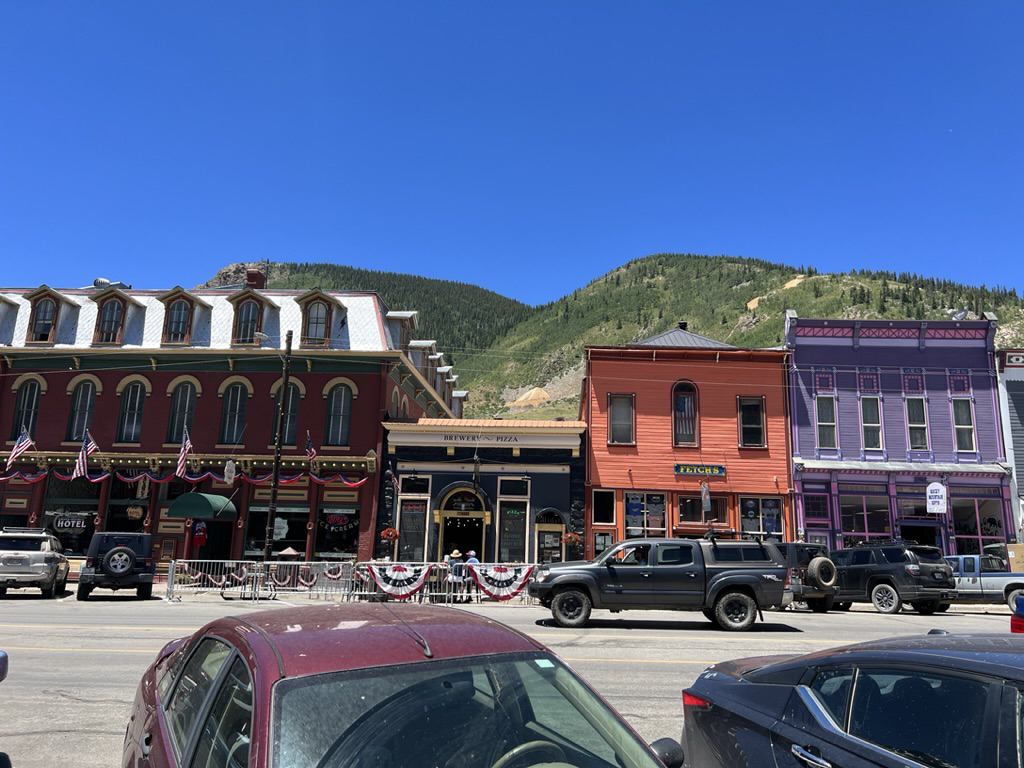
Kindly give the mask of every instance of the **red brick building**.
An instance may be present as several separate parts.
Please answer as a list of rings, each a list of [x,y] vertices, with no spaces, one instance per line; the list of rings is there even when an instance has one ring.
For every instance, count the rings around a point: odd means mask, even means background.
[[[51,526],[74,553],[83,552],[94,531],[126,530],[152,532],[158,558],[261,558],[266,537],[277,421],[276,402],[282,385],[287,333],[292,333],[289,388],[283,393],[282,458],[272,551],[293,547],[310,559],[370,557],[377,543],[377,509],[381,486],[382,423],[388,419],[459,418],[466,393],[455,390],[456,378],[433,342],[413,340],[418,313],[390,311],[375,292],[266,290],[262,273],[250,269],[246,285],[214,289],[154,291],[101,281],[92,289],[0,289],[0,429],[10,452],[24,426],[36,444],[0,475],[0,525]],[[187,520],[175,515],[174,500],[193,490],[208,494],[210,509]],[[87,430],[100,450],[90,455],[88,476],[71,478]],[[184,478],[174,476],[185,428],[192,443]],[[224,477],[229,458],[236,465],[236,479]],[[307,432],[316,457],[307,458]]]

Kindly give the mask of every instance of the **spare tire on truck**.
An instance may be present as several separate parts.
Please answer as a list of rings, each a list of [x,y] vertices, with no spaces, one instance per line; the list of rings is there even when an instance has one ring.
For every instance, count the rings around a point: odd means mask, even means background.
[[[835,585],[837,578],[837,570],[835,564],[830,558],[822,556],[817,556],[812,558],[807,567],[807,578],[815,583],[822,588],[828,588]]]

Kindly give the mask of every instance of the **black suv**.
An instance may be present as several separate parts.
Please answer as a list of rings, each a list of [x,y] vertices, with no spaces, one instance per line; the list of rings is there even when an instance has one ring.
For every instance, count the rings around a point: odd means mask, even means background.
[[[86,600],[95,587],[113,589],[135,589],[139,598],[148,600],[152,595],[155,567],[152,555],[152,536],[145,533],[129,533],[102,532],[94,534],[90,542],[85,561],[80,570],[76,596],[78,600]]]
[[[804,542],[776,542],[775,546],[779,549],[786,561],[789,571],[789,580],[794,603],[803,602],[814,612],[826,612],[832,608],[838,590],[836,566],[830,558],[828,550],[824,545]]]
[[[564,627],[580,627],[587,622],[593,608],[617,611],[639,609],[701,611],[707,619],[728,630],[747,630],[753,625],[759,609],[784,606],[793,599],[787,584],[788,570],[779,551],[773,543],[747,540],[631,539],[614,545],[592,561],[539,565],[529,586],[529,594],[550,610],[556,623]]]
[[[833,551],[831,555],[838,572],[839,593],[836,599],[836,607],[849,607],[839,603],[860,602],[871,602],[879,613],[896,614],[906,601],[920,614],[929,615],[948,606],[950,601],[956,598],[957,592],[951,568],[937,547],[917,544],[911,541],[880,541],[860,544],[851,548]]]

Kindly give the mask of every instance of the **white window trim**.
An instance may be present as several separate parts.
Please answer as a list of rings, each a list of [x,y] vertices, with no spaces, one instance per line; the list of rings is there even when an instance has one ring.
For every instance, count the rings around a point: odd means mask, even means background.
[[[880,395],[868,394],[866,395],[861,395],[859,399],[859,413],[861,428],[862,447],[864,451],[885,451],[885,444],[883,402]],[[867,399],[873,399],[877,401],[878,407],[878,422],[868,425],[864,419],[863,401]],[[877,426],[879,431],[879,446],[870,448],[866,445],[865,429],[869,426],[873,427]]]
[[[923,395],[908,395],[904,397],[904,415],[906,427],[907,447],[907,451],[931,451],[931,446],[929,420],[929,410],[927,397]],[[918,400],[922,401],[924,413],[923,420],[923,424],[919,423],[911,424],[909,417],[908,404],[910,400]],[[910,431],[912,426],[919,428],[923,426],[925,431],[926,443],[926,448],[915,448],[911,446]]]
[[[839,443],[838,420],[838,404],[836,395],[832,394],[816,394],[814,403],[815,413],[816,444],[819,451],[824,450],[831,451],[838,450]],[[832,401],[833,417],[833,421],[829,422],[821,422],[819,414],[819,400],[826,397]],[[823,425],[832,427],[834,436],[834,444],[830,446],[823,446],[821,443],[821,436],[820,429]]]

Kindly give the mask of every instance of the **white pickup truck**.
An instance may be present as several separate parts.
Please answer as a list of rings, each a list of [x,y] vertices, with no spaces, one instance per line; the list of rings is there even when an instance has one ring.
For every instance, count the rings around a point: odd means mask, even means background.
[[[1024,596],[1024,573],[1009,572],[1007,560],[995,554],[969,555],[946,556],[945,560],[951,565],[957,588],[956,603],[976,603],[993,604],[1004,603],[1014,610],[1017,596]]]

